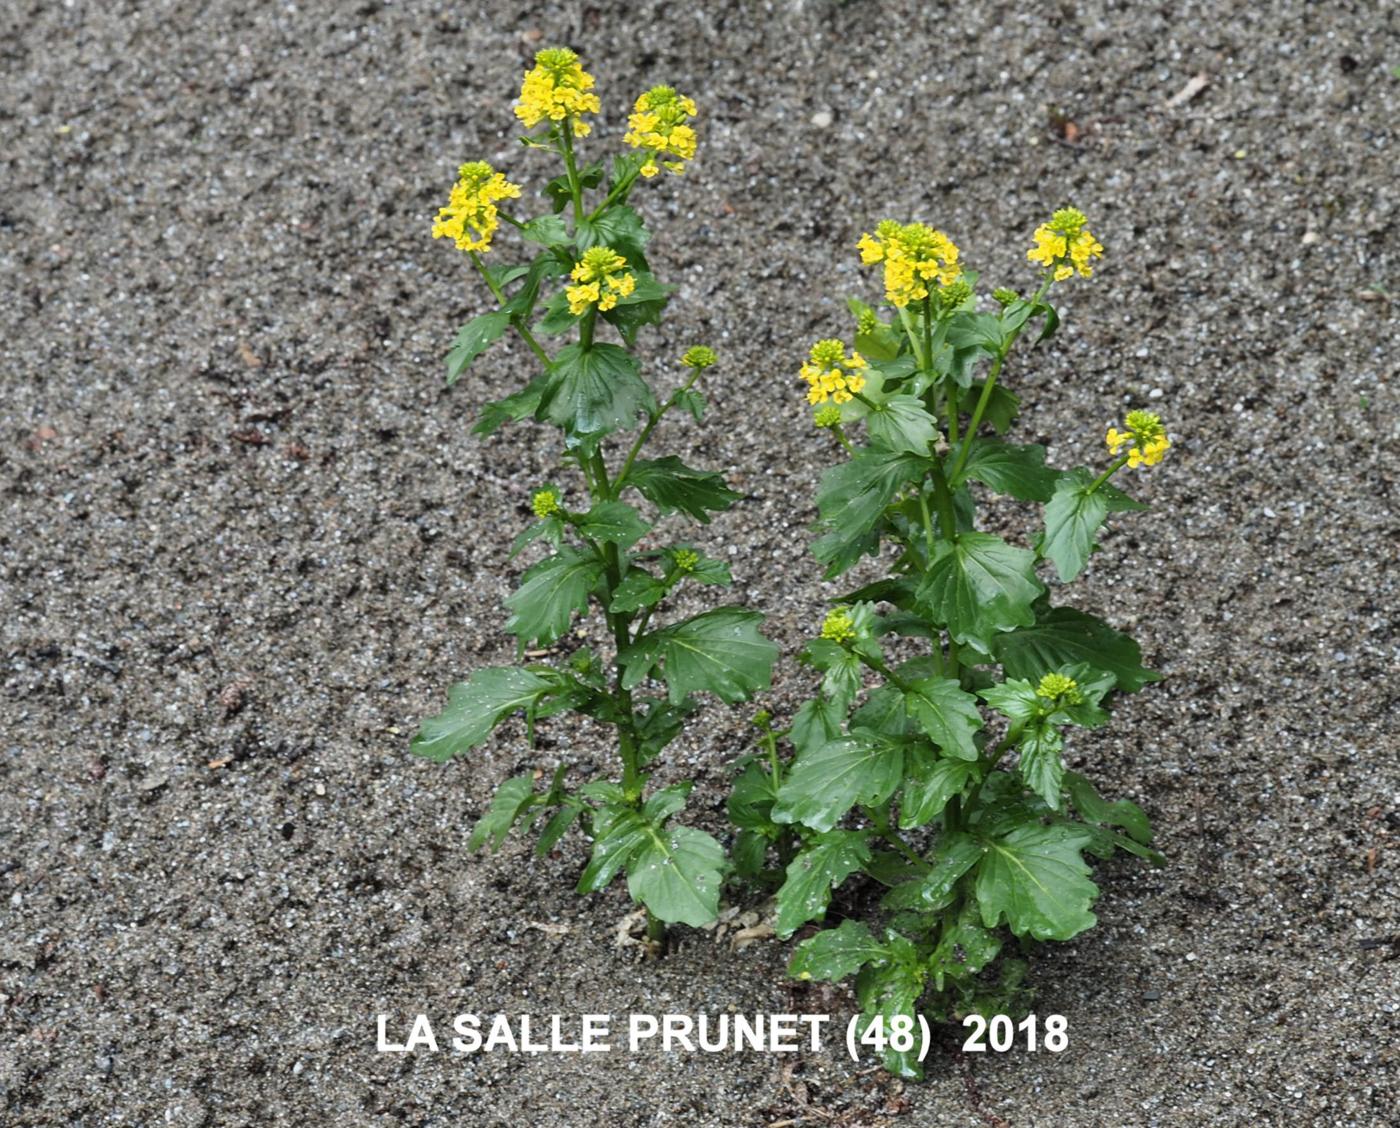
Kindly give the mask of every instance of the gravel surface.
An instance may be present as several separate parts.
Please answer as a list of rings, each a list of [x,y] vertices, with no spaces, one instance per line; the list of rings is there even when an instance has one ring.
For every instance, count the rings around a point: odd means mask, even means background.
[[[1400,7],[1377,3],[989,4],[548,5],[11,3],[0,12],[0,380],[0,710],[0,1121],[7,1125],[1123,1125],[1388,1125],[1400,1101],[1400,837],[1397,713],[1397,161]],[[1047,442],[1060,465],[1099,454],[1103,426],[1130,402],[1160,409],[1177,439],[1170,459],[1139,484],[1155,510],[1120,521],[1075,598],[1137,635],[1166,681],[1119,705],[1113,725],[1074,744],[1075,763],[1150,811],[1170,866],[1103,865],[1099,928],[1034,957],[1039,1012],[1066,1015],[1072,1043],[1064,1054],[961,1055],[959,1031],[940,1031],[925,1084],[907,1086],[831,1052],[787,1056],[375,1054],[375,1014],[800,1011],[850,1016],[851,996],[785,981],[786,944],[729,945],[684,928],[670,957],[647,966],[613,944],[626,893],[573,897],[582,839],[540,862],[516,839],[496,857],[468,856],[465,830],[506,775],[567,760],[586,775],[602,757],[602,730],[553,724],[536,751],[514,730],[446,769],[410,758],[406,741],[452,679],[511,654],[500,604],[516,575],[506,550],[555,454],[550,431],[526,425],[481,442],[466,433],[476,406],[529,377],[528,355],[506,345],[449,394],[439,364],[455,325],[485,307],[458,254],[426,235],[458,162],[485,156],[537,191],[550,169],[514,143],[510,106],[530,53],[554,41],[574,44],[596,74],[605,109],[595,140],[615,142],[630,98],[659,80],[693,93],[703,110],[702,156],[690,174],[642,187],[659,273],[682,287],[652,356],[704,339],[724,353],[707,426],[666,425],[658,443],[728,472],[749,499],[702,532],[790,657],[832,594],[805,548],[815,478],[829,454],[808,425],[792,373],[811,338],[845,332],[844,295],[878,293],[851,250],[860,231],[886,215],[936,222],[988,280],[1025,281],[1027,234],[1053,206],[1075,202],[1109,250],[1093,282],[1065,286],[1063,336],[1007,373],[1028,406],[1022,440]],[[715,829],[728,763],[744,749],[743,712],[712,707],[670,759],[672,772],[696,774]],[[768,704],[789,711],[811,680],[788,657]]]

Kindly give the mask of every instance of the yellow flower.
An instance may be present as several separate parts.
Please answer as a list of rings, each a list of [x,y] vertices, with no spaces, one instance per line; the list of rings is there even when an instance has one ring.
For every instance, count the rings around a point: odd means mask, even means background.
[[[515,113],[529,129],[546,120],[556,124],[570,118],[574,134],[580,137],[587,136],[592,127],[579,116],[600,111],[598,96],[589,92],[594,86],[594,78],[583,70],[575,52],[566,48],[550,48],[539,51],[535,57],[535,66],[524,76],[519,101],[515,107]]]
[[[1048,673],[1042,677],[1036,690],[1036,695],[1054,703],[1062,703],[1074,705],[1080,704],[1084,701],[1076,680],[1060,673]]]
[[[860,372],[869,366],[866,360],[853,350],[847,355],[844,342],[834,339],[820,340],[812,347],[808,361],[800,370],[800,376],[809,384],[808,403],[816,405],[830,401],[837,405],[851,401],[866,385],[866,379]]]
[[[1028,259],[1053,270],[1053,276],[1056,281],[1062,281],[1077,272],[1084,277],[1092,276],[1091,260],[1102,257],[1104,248],[1086,227],[1086,216],[1075,208],[1065,208],[1055,212],[1049,222],[1038,227],[1034,233],[1035,246],[1027,252]]]
[[[931,286],[947,286],[956,282],[963,274],[959,262],[959,250],[944,233],[920,223],[901,225],[891,219],[879,223],[875,235],[863,234],[857,245],[863,264],[883,263],[886,297],[894,305],[901,308],[927,297]]]
[[[823,623],[821,631],[821,638],[840,644],[853,640],[856,636],[856,627],[854,619],[846,607],[837,607],[828,613]]]
[[[491,239],[499,224],[496,202],[502,199],[519,197],[522,189],[508,181],[487,162],[478,161],[464,164],[459,168],[459,178],[452,187],[448,206],[439,210],[432,229],[433,238],[452,238],[460,250],[483,253],[489,252]]]
[[[684,162],[694,157],[697,143],[696,134],[689,122],[698,113],[694,101],[666,86],[657,86],[638,97],[628,121],[628,130],[623,140],[634,148],[648,150],[648,157],[640,171],[644,177],[655,176],[660,170],[656,158],[670,156],[678,159],[661,162],[671,171],[680,175],[684,169]]]
[[[1125,431],[1120,431],[1115,427],[1109,427],[1105,440],[1111,455],[1117,457],[1124,446],[1128,447],[1128,467],[1135,468],[1142,466],[1152,466],[1160,463],[1171,445],[1159,416],[1151,412],[1136,410],[1127,413],[1124,420]]]
[[[637,281],[630,272],[626,272],[627,261],[611,247],[597,246],[587,250],[571,271],[571,278],[576,284],[565,288],[571,314],[578,316],[584,313],[590,305],[596,304],[599,310],[606,311],[616,307],[620,298],[633,294]]]
[[[709,346],[697,345],[690,348],[684,353],[681,359],[681,363],[690,368],[703,370],[717,363],[717,354]]]

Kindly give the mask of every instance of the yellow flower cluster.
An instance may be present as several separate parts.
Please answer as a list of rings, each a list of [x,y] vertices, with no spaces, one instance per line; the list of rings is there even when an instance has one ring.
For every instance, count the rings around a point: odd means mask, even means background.
[[[1104,248],[1086,227],[1086,216],[1075,208],[1065,208],[1055,212],[1049,222],[1038,227],[1034,233],[1035,246],[1027,252],[1028,259],[1053,269],[1056,282],[1067,279],[1077,271],[1082,277],[1090,277],[1092,273],[1091,259],[1102,257]]]
[[[1083,703],[1083,697],[1076,680],[1060,673],[1048,673],[1041,678],[1036,690],[1036,695],[1048,701],[1075,705]]]
[[[671,156],[679,159],[662,161],[666,168],[677,174],[683,173],[685,161],[694,158],[697,143],[696,134],[689,122],[698,113],[693,100],[666,86],[656,86],[639,97],[628,120],[628,131],[624,136],[625,142],[634,148],[649,150],[649,156],[639,172],[646,177],[656,176],[660,169],[656,161],[658,156]]]
[[[946,286],[958,280],[962,272],[958,262],[959,250],[944,233],[920,223],[902,225],[892,220],[879,223],[875,236],[864,233],[857,244],[863,264],[883,263],[887,300],[901,308],[928,297],[930,284]]]
[[[1170,444],[1159,416],[1151,412],[1137,410],[1127,413],[1124,422],[1126,432],[1110,426],[1105,437],[1111,455],[1117,456],[1126,444],[1129,448],[1127,465],[1132,468],[1155,465],[1161,462]]]
[[[838,405],[851,401],[866,385],[866,380],[860,371],[868,367],[866,360],[856,352],[846,353],[844,342],[834,339],[820,340],[812,347],[808,362],[801,367],[800,375],[809,385],[808,400],[810,404],[823,404],[829,400]]]
[[[681,363],[690,368],[703,370],[717,363],[717,356],[714,350],[706,346],[699,345],[690,347],[681,357]]]
[[[452,238],[459,250],[484,253],[489,251],[491,239],[499,224],[497,200],[520,197],[521,189],[508,181],[487,162],[464,163],[459,170],[459,178],[451,190],[448,206],[440,209],[432,229],[433,238]]]
[[[575,52],[566,48],[550,48],[539,51],[535,57],[535,66],[524,76],[519,101],[515,107],[515,114],[529,129],[545,120],[555,123],[572,118],[574,135],[584,137],[591,131],[591,126],[580,118],[580,114],[597,112],[601,109],[598,97],[590,92],[594,85],[594,77],[583,70]]]
[[[537,518],[544,519],[563,511],[558,492],[551,488],[545,487],[534,492],[531,501],[532,510]]]
[[[636,278],[626,270],[627,264],[625,258],[610,247],[597,246],[588,249],[572,269],[571,278],[576,284],[565,288],[571,314],[578,316],[585,312],[590,305],[596,304],[600,312],[615,308],[619,299],[634,293]]]
[[[698,552],[687,548],[677,549],[674,555],[675,566],[681,573],[691,573],[697,566],[700,559]]]
[[[840,644],[853,640],[857,636],[855,621],[846,608],[838,607],[829,612],[824,621],[821,631],[821,638]]]

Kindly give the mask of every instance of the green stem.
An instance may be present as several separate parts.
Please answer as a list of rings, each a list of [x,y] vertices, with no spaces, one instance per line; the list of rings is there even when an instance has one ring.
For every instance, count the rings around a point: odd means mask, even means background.
[[[956,519],[952,497],[941,462],[936,460],[931,473],[934,487],[934,499],[943,538],[950,543],[956,538]],[[953,667],[950,676],[959,676],[961,667],[959,645],[950,632],[948,640],[948,657]]]
[[[875,808],[865,807],[865,812],[875,826],[878,833],[889,842],[908,860],[921,867],[925,864],[923,859],[908,844],[891,824],[883,812]]]
[[[927,556],[930,563],[933,558],[935,550],[934,545],[935,541],[930,512],[925,492],[920,487],[918,495],[925,534]]]
[[[1006,359],[1024,327],[1024,322],[1006,340],[991,369],[974,409],[966,435],[966,441],[961,448],[949,480],[955,484],[960,481],[960,477],[970,454],[971,445],[984,416],[999,374]],[[1030,300],[1032,307],[1042,301],[1053,280],[1053,274],[1047,274],[1035,294]],[[951,435],[949,441],[955,441]]]
[[[699,378],[702,369],[696,368],[684,385],[673,393],[654,415],[650,416],[628,453],[617,477],[619,485],[625,480],[637,456],[664,415],[676,405],[682,396],[692,388]]]
[[[927,371],[930,358],[926,358],[921,351],[920,342],[907,307],[899,307],[899,315],[902,325],[911,344],[911,350],[914,354],[916,364],[920,370]]]
[[[573,145],[573,134],[572,119],[566,116],[563,121],[561,133],[563,155],[572,198],[575,231],[583,219],[582,191],[576,166]]]
[[[524,325],[518,314],[511,314],[510,319],[512,325],[523,340],[541,362],[547,367],[553,364],[552,360],[528,327]],[[489,273],[477,252],[469,252],[471,259],[496,300],[503,306],[508,303],[506,297]]]
[[[664,942],[666,928],[665,923],[648,909],[646,932],[648,940],[658,945]]]
[[[621,196],[625,195],[636,180],[642,166],[638,165],[631,173],[613,184],[603,202],[593,211],[588,215],[587,220],[591,222],[596,219]]]
[[[1101,475],[1089,486],[1086,492],[1091,495],[1094,492],[1129,461],[1130,455],[1126,454],[1121,456]]]
[[[858,652],[854,652],[860,661],[868,667],[879,674],[903,693],[908,693],[911,687],[892,671],[888,667],[883,661],[868,656]]]

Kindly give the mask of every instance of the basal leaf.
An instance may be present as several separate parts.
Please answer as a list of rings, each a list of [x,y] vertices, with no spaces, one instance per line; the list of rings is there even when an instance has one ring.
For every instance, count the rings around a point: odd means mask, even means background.
[[[724,850],[712,836],[695,828],[676,826],[659,829],[649,826],[646,841],[627,863],[629,894],[663,921],[700,927],[716,919],[725,866]]]
[[[825,930],[799,944],[794,951],[788,970],[792,977],[801,980],[819,980],[837,982],[855,973],[868,962],[885,960],[888,956],[888,947],[876,939],[864,923],[848,918],[838,928]]]

